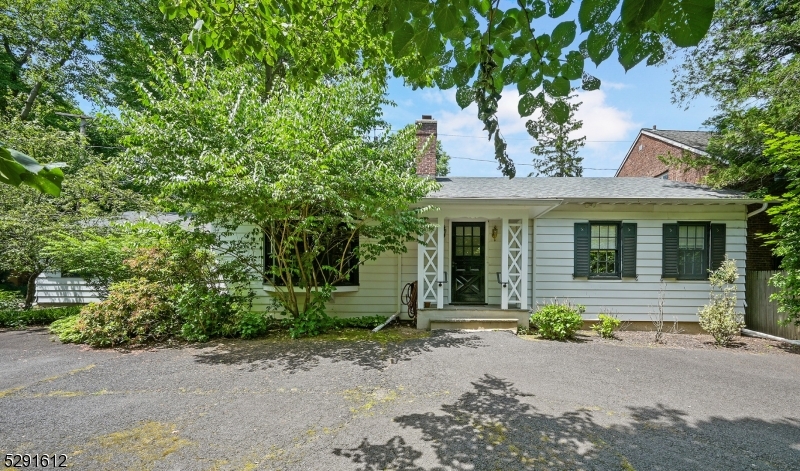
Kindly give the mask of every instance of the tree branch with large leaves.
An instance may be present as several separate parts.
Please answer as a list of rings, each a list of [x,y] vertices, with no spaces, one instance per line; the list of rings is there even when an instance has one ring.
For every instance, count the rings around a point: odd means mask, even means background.
[[[187,52],[215,49],[222,57],[241,60],[252,56],[273,66],[282,54],[291,58],[292,66],[287,68],[287,79],[308,83],[345,65],[358,62],[384,80],[387,70],[413,87],[457,88],[456,99],[462,109],[475,102],[489,138],[494,140],[498,169],[511,178],[516,172],[513,162],[508,158],[495,113],[504,88],[516,84],[520,93],[519,112],[528,117],[551,101],[550,112],[541,116],[563,125],[570,111],[565,99],[575,81],[585,90],[598,89],[601,81],[583,71],[586,58],[599,65],[617,51],[620,64],[627,70],[645,60],[649,66],[663,60],[665,43],[683,47],[696,45],[708,30],[714,11],[714,0],[621,0],[582,0],[577,18],[561,22],[551,31],[536,24],[543,17],[560,18],[568,12],[573,0],[518,0],[516,5],[509,8],[494,0],[262,0],[244,3],[230,0],[161,0],[160,7],[168,18],[192,18],[196,25],[184,35]],[[588,37],[575,46],[579,28]],[[615,21],[610,18],[619,7],[621,15]]]
[[[41,192],[54,196],[59,196],[64,175],[60,168],[66,165],[62,163],[41,164],[31,157],[23,153],[8,147],[0,141],[0,183],[16,186],[24,184],[36,189]]]

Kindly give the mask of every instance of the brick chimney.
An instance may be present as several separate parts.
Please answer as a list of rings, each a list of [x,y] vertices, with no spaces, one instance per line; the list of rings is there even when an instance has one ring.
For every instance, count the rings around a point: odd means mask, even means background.
[[[437,121],[433,119],[431,115],[422,115],[422,119],[416,121],[417,130],[416,134],[418,139],[417,147],[421,154],[417,164],[417,175],[435,178],[436,174],[436,157],[437,135]]]

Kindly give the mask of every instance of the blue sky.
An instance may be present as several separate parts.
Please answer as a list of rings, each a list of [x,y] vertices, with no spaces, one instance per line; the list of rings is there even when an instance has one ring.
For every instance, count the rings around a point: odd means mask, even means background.
[[[701,130],[703,122],[713,114],[714,101],[706,98],[696,99],[686,111],[682,107],[671,103],[671,88],[672,68],[681,61],[672,61],[660,67],[646,67],[642,64],[627,72],[612,57],[597,68],[587,60],[587,72],[601,78],[602,84],[600,90],[589,92],[579,92],[578,100],[582,102],[576,118],[583,120],[583,129],[575,137],[586,136],[587,142],[580,155],[584,157],[584,176],[613,176],[640,129],[655,126],[660,129]],[[439,137],[445,151],[451,155],[451,176],[500,176],[494,157],[494,147],[487,139],[474,105],[463,110],[455,102],[455,89],[442,91],[435,89],[413,90],[398,79],[393,79],[389,87],[389,97],[398,106],[385,108],[385,119],[396,129],[412,123],[424,114],[431,114],[438,122]],[[534,157],[529,150],[536,143],[525,131],[526,118],[520,118],[517,111],[518,94],[515,86],[505,89],[498,113],[502,132],[508,142],[508,154],[516,164],[518,176],[527,176],[532,169],[529,165]],[[467,159],[490,160],[485,162]]]
[[[648,67],[641,63],[626,73],[617,61],[616,53],[597,68],[590,60],[586,61],[585,71],[601,79],[602,83],[600,90],[589,92],[579,91],[578,101],[583,103],[576,115],[583,121],[583,130],[574,137],[586,136],[587,142],[580,155],[584,157],[584,176],[613,176],[640,129],[656,126],[660,129],[701,130],[703,122],[713,115],[714,101],[703,97],[695,100],[688,110],[671,103],[671,81],[674,67],[681,64],[681,54],[659,67]],[[386,108],[384,118],[396,129],[412,123],[424,114],[431,114],[438,122],[439,138],[446,152],[451,155],[451,176],[501,176],[494,159],[494,147],[487,139],[474,105],[462,111],[455,101],[455,89],[443,91],[435,89],[414,90],[404,86],[402,80],[394,79],[389,83],[389,96],[398,106]],[[526,118],[520,118],[517,111],[518,94],[515,85],[504,90],[498,113],[501,130],[508,142],[508,153],[517,166],[517,176],[526,176],[532,171],[531,162],[534,157],[529,150],[536,143],[525,131]],[[551,31],[561,21],[576,19],[580,2],[574,2],[571,10],[558,19],[543,18],[536,20],[537,34]],[[588,36],[579,33],[572,48]],[[612,21],[620,15],[617,10],[612,16]],[[491,161],[482,162],[473,159]]]

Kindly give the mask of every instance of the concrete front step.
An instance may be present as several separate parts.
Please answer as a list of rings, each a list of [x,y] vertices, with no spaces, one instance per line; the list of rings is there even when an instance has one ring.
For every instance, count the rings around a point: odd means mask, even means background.
[[[518,318],[430,318],[430,330],[509,330],[516,333],[518,325]]]

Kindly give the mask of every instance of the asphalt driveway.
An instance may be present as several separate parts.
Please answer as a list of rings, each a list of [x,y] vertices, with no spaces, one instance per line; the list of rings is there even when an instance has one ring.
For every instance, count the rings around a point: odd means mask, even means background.
[[[219,469],[432,470],[593,469],[679,470],[800,469],[800,355],[761,355],[730,351],[669,349],[524,340],[505,332],[443,333],[398,344],[341,341],[326,342],[227,341],[199,347],[127,352],[88,349],[54,342],[45,331],[0,331],[0,454],[65,454],[72,469],[199,470]]]

